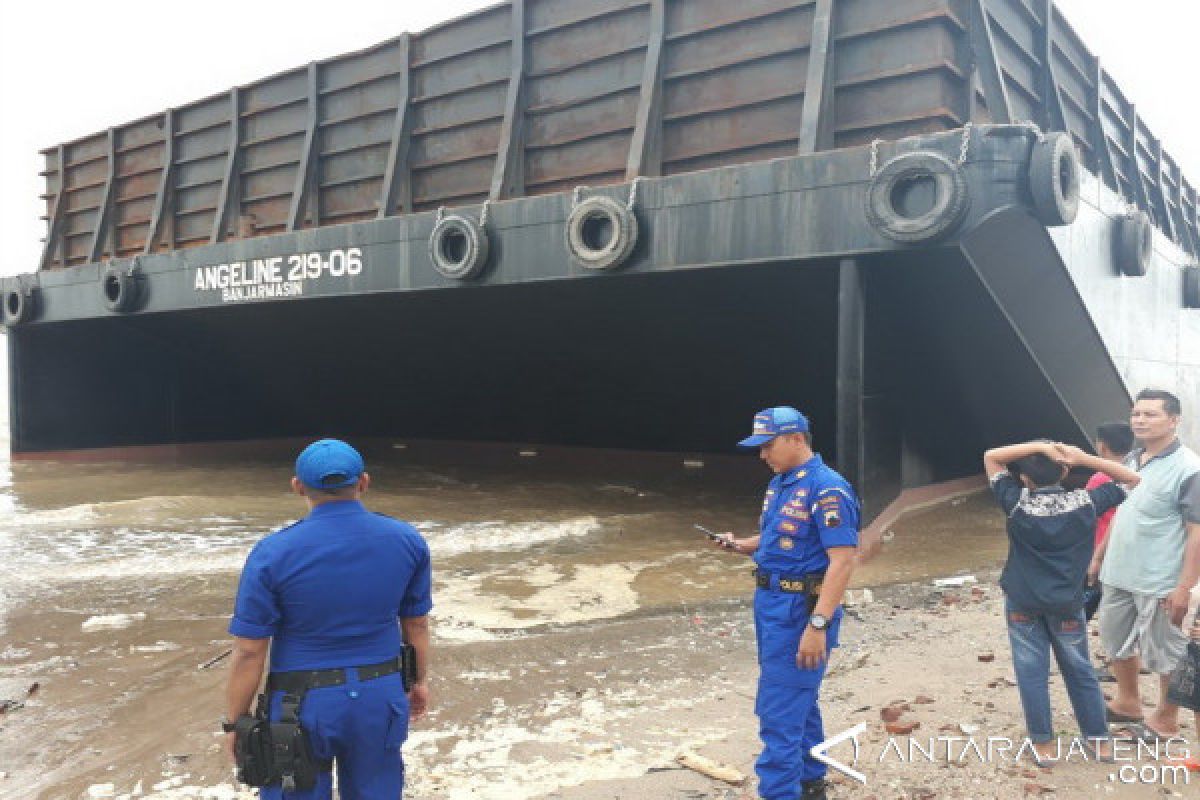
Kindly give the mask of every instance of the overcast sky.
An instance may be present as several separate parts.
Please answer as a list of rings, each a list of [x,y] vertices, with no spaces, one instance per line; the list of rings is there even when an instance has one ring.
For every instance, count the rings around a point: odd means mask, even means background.
[[[72,2],[43,1],[38,3],[5,3],[0,15],[0,241],[4,246],[0,275],[36,270],[46,226],[39,194],[43,191],[41,149],[241,85],[284,70],[353,50],[493,4],[493,0],[441,0],[435,3],[359,0],[327,2],[256,0],[213,0],[175,5],[147,0]],[[1200,5],[1193,0],[1058,0],[1058,4],[1092,51],[1096,52],[1168,150],[1182,165],[1193,186],[1200,186],[1200,109],[1196,102],[1196,52],[1200,44]],[[555,0],[580,4],[589,0]]]

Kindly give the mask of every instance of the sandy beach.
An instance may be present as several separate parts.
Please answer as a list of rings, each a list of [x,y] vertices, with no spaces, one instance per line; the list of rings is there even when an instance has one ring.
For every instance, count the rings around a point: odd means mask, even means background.
[[[560,800],[755,797],[753,763],[758,751],[753,704],[755,677],[752,623],[747,602],[738,599],[557,630],[514,658],[500,641],[444,649],[434,677],[435,712],[415,727],[405,749],[409,771],[407,798],[553,798]],[[1023,727],[1000,610],[1001,598],[992,569],[961,588],[935,588],[929,580],[872,588],[869,601],[853,606],[822,694],[827,735],[866,722],[857,767],[868,778],[865,786],[837,775],[832,798],[1182,797],[1182,784],[1121,781],[1118,765],[1072,759],[1050,771],[1002,757],[986,762],[963,750],[967,739],[1022,738]],[[45,800],[139,796],[159,800],[253,797],[233,784],[214,733],[225,664],[202,670],[197,666],[222,651],[224,618],[172,620],[173,599],[165,596],[152,615],[128,620],[128,627],[82,632],[76,613],[31,608],[8,624],[11,641],[28,641],[39,657],[3,671],[4,697],[16,701],[0,718],[0,797]],[[741,785],[727,784],[680,765],[676,757],[691,752],[733,768],[747,778]],[[900,748],[889,750],[880,710],[897,702],[907,705],[899,721],[918,723],[909,736],[894,737]],[[178,597],[218,600],[230,586],[226,577],[199,580]],[[1075,725],[1060,681],[1051,677],[1057,731],[1068,736]],[[924,745],[938,737],[957,739],[928,758],[909,758],[909,738]],[[853,751],[848,741],[830,753],[850,764]],[[1127,761],[1147,776],[1157,762],[1132,759]],[[1194,739],[1190,716],[1184,713],[1185,734]],[[1154,697],[1147,678],[1143,696]]]

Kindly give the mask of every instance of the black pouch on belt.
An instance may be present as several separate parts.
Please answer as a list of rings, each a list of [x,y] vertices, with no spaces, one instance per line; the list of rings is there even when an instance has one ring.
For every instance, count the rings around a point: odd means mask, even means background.
[[[238,780],[250,786],[259,787],[268,785],[273,778],[270,723],[263,716],[243,714],[235,721],[235,756]],[[264,698],[259,698],[259,709],[265,708]]]
[[[309,790],[315,786],[318,773],[329,769],[332,764],[314,759],[305,730],[299,724],[299,707],[303,697],[289,694],[283,696],[280,721],[272,723],[267,720],[268,697],[261,694],[255,716],[241,715],[235,726],[235,750],[239,780],[248,785],[258,787],[280,784],[283,790],[288,792]]]
[[[273,770],[285,792],[306,791],[315,786],[318,772],[331,766],[320,763],[313,758],[306,731],[301,727],[299,720],[299,709],[304,695],[285,694],[282,699],[280,721],[271,724],[271,738]]]
[[[403,686],[405,692],[409,692],[416,683],[417,675],[417,669],[416,650],[414,646],[410,644],[403,644],[400,655]]]

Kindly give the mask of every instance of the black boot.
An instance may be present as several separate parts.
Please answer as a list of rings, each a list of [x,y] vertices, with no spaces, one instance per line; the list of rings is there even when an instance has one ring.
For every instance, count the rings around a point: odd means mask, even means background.
[[[819,779],[815,780],[802,782],[802,789],[801,800],[827,800],[826,788],[828,784],[824,779]]]

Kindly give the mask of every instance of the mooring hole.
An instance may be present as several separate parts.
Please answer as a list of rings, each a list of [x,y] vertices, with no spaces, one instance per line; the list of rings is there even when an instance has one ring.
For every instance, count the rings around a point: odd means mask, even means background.
[[[103,286],[105,295],[109,302],[115,302],[120,298],[121,288],[119,279],[114,275],[110,275],[105,277]]]
[[[5,302],[6,309],[9,315],[15,317],[20,313],[21,299],[18,292],[14,291],[10,291],[6,293]]]
[[[934,209],[937,197],[937,181],[932,174],[926,173],[900,179],[891,192],[891,204],[898,214],[908,219],[913,219],[923,216]]]
[[[614,227],[612,218],[607,213],[594,213],[586,216],[581,227],[581,238],[586,247],[593,251],[601,251],[610,246],[614,235]]]
[[[440,241],[441,254],[448,263],[455,264],[461,264],[466,258],[469,245],[466,235],[462,231],[450,229],[443,234]]]

